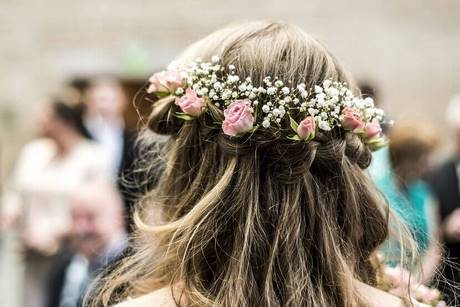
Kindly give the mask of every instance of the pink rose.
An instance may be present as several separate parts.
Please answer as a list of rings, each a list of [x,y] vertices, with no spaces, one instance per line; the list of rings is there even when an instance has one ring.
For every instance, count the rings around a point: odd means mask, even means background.
[[[367,137],[368,138],[370,139],[380,134],[382,130],[379,123],[377,122],[370,122],[372,123],[367,123],[364,128],[364,131]]]
[[[354,108],[346,107],[342,112],[341,119],[343,129],[355,131],[354,130],[365,128],[364,127],[364,123],[361,118],[360,111]]]
[[[430,303],[439,299],[441,294],[440,294],[439,290],[429,288],[423,285],[418,285],[414,290],[416,299],[420,300],[425,303]]]
[[[388,277],[395,288],[402,287],[408,288],[407,287],[410,282],[410,272],[405,269],[398,266],[394,267],[385,267],[384,271],[386,276]]]
[[[184,85],[183,79],[181,77],[179,72],[171,70],[172,71],[163,71],[152,75],[149,80],[150,84],[147,90],[148,93],[161,92],[174,93],[176,89]]]
[[[249,109],[250,101],[248,100],[236,100],[228,106],[224,113],[225,118],[223,122],[222,126],[224,133],[231,136],[235,136],[249,131],[253,129],[254,119],[253,115]]]
[[[300,122],[300,123],[297,128],[297,133],[300,138],[304,140],[308,140],[313,138],[315,134],[316,126],[315,120],[313,116],[309,116]]]
[[[187,114],[191,116],[196,117],[200,115],[204,112],[205,108],[205,102],[203,98],[198,97],[196,92],[193,90],[189,88],[187,88],[185,95],[181,97],[176,98],[175,103],[175,104],[179,106],[183,113]]]

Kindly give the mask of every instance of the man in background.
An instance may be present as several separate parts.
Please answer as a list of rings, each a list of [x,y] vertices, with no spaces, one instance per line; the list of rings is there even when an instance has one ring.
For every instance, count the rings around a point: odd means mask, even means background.
[[[458,287],[460,280],[460,271],[458,267],[460,256],[460,157],[460,94],[451,100],[446,111],[446,120],[454,134],[455,140],[455,151],[453,155],[433,172],[428,178],[428,182],[439,203],[442,223],[441,232],[447,259],[441,272],[440,290],[442,290],[447,297],[446,301],[453,303],[460,294]]]
[[[125,92],[119,80],[112,78],[99,78],[91,81],[84,93],[83,98],[85,109],[83,120],[85,126],[92,138],[104,148],[109,155],[111,161],[113,178],[122,194],[125,207],[126,228],[130,231],[132,223],[131,214],[134,199],[137,197],[131,183],[124,179],[129,176],[134,167],[135,148],[134,144],[136,136],[134,132],[128,130],[125,124],[124,114],[128,104],[128,100]]]
[[[83,119],[84,124],[93,139],[104,147],[110,155],[113,171],[114,179],[122,172],[126,160],[132,148],[131,140],[132,134],[125,127],[124,113],[127,106],[127,97],[121,84],[117,79],[103,78],[92,80],[84,94],[83,101],[85,108]]]
[[[70,242],[71,250],[66,251],[61,254],[50,275],[47,307],[75,307],[80,306],[84,295],[97,274],[108,265],[117,260],[127,245],[127,235],[125,229],[123,214],[123,203],[119,191],[109,183],[97,181],[88,183],[76,191],[71,203],[72,209],[72,227],[70,235]]]

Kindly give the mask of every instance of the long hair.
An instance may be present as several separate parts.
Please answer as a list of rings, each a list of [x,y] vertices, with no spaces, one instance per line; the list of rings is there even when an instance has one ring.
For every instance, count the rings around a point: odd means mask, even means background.
[[[339,129],[319,134],[310,142],[295,142],[283,140],[275,133],[262,129],[247,137],[231,138],[223,134],[214,122],[222,122],[223,112],[209,105],[210,111],[193,121],[183,121],[173,115],[177,110],[173,99],[166,98],[154,103],[148,123],[148,130],[171,137],[163,149],[166,166],[157,186],[140,201],[135,212],[136,231],[132,255],[126,258],[107,276],[101,280],[94,306],[105,305],[147,293],[159,288],[171,286],[178,306],[184,301],[190,306],[368,306],[356,288],[356,280],[375,286],[376,271],[372,264],[372,258],[377,248],[388,236],[387,214],[383,201],[364,171],[371,163],[371,153],[358,136]],[[251,77],[254,85],[259,86],[265,76],[276,76],[284,82],[303,83],[310,87],[329,79],[346,82],[357,96],[360,92],[335,58],[317,41],[295,26],[273,22],[252,22],[230,26],[214,33],[189,47],[177,60],[184,62],[200,57],[206,62],[214,55],[219,56],[224,65],[233,64],[241,78]]]

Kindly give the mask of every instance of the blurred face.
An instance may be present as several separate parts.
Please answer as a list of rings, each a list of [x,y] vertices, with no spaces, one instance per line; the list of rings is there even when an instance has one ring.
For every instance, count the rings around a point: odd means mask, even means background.
[[[96,86],[89,90],[86,101],[87,107],[89,112],[105,117],[109,118],[118,117],[122,116],[126,106],[126,99],[122,89],[119,86],[106,84]]]
[[[37,133],[39,137],[45,137],[54,139],[57,133],[62,130],[62,126],[64,125],[60,119],[54,114],[50,106],[47,106],[39,111],[37,118]]]
[[[71,239],[74,246],[79,252],[89,258],[96,256],[102,252],[109,242],[112,234],[115,230],[114,226],[117,222],[116,214],[112,213],[115,210],[103,203],[107,200],[92,200],[94,201],[80,199],[75,201],[73,205],[72,214],[73,222],[71,234]]]
[[[411,182],[412,180],[416,180],[422,178],[431,171],[434,164],[432,160],[432,156],[431,152],[426,152],[424,153],[420,153],[415,156],[406,157],[399,167],[401,172],[399,175],[402,176],[403,174],[405,182]]]
[[[431,155],[428,153],[421,155],[417,160],[415,164],[415,170],[417,173],[417,177],[421,177],[425,174],[426,174],[431,170],[432,166]]]

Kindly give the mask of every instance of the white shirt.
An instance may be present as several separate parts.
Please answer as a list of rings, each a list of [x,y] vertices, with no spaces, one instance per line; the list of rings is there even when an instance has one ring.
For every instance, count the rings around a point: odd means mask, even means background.
[[[120,168],[122,160],[124,143],[124,131],[122,123],[114,122],[110,122],[100,117],[95,118],[85,118],[84,121],[85,125],[90,133],[94,138],[96,142],[102,146],[109,156],[111,163],[112,172],[113,178],[117,177],[119,168]]]
[[[57,252],[61,236],[67,232],[70,226],[71,219],[69,202],[72,195],[85,181],[103,179],[110,180],[110,166],[108,157],[98,145],[89,141],[83,141],[64,157],[56,157],[57,149],[53,141],[46,139],[40,139],[25,145],[19,156],[13,176],[11,193],[15,196],[7,198],[14,204],[5,204],[20,206],[23,213],[22,230],[26,239],[37,244],[36,248],[51,253]]]

